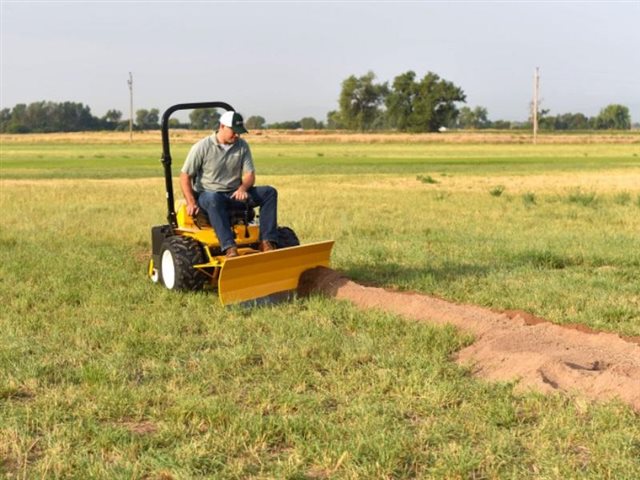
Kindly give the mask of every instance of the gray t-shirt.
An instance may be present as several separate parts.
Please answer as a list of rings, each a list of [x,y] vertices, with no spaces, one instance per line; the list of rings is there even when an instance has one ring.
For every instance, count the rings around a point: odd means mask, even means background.
[[[192,177],[193,188],[197,192],[208,191],[229,192],[234,191],[242,184],[242,176],[246,173],[255,171],[251,153],[247,142],[240,138],[228,149],[219,144],[215,133],[199,141],[192,147],[186,159],[181,171]]]

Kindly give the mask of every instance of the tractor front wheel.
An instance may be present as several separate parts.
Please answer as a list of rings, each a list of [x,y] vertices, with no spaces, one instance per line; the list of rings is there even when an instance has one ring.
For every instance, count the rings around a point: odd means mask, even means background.
[[[165,287],[171,290],[198,290],[202,288],[207,279],[206,275],[200,270],[193,268],[193,265],[205,263],[206,261],[201,245],[197,242],[187,237],[175,236],[171,236],[165,240],[162,247],[160,271],[160,276]]]
[[[155,283],[159,283],[160,279],[160,274],[159,267],[154,265],[154,262],[152,257],[149,261],[148,266],[148,275],[152,282]]]

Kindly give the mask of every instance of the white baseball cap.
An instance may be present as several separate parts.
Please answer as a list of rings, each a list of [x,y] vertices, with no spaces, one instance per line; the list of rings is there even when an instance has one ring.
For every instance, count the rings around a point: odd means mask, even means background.
[[[224,125],[231,128],[236,134],[249,133],[244,126],[243,117],[238,113],[234,111],[226,111],[220,118],[220,124]]]

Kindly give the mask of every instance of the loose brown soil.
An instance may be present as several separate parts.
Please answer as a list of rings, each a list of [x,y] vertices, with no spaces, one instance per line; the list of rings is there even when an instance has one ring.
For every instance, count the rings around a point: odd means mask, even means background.
[[[141,435],[153,434],[158,430],[158,426],[150,421],[123,421],[118,424],[130,432],[134,434]]]
[[[373,308],[402,315],[408,318],[435,324],[451,324],[475,337],[474,343],[457,353],[455,360],[460,364],[470,365],[475,376],[492,381],[517,381],[517,391],[536,390],[542,392],[564,392],[597,400],[619,399],[640,413],[640,345],[636,339],[625,339],[615,334],[598,332],[582,327],[557,325],[525,313],[516,311],[498,312],[485,308],[469,305],[461,305],[421,294],[389,291],[381,288],[363,286],[350,281],[331,269],[317,268],[304,273],[300,281],[299,294],[304,295],[314,292],[349,301],[361,308]]]

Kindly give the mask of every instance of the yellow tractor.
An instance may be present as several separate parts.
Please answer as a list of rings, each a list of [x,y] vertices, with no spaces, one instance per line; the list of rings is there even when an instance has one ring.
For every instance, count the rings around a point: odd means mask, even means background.
[[[159,283],[172,290],[199,290],[208,284],[217,288],[219,299],[223,305],[258,300],[278,293],[294,291],[297,287],[300,275],[306,270],[319,266],[329,266],[333,241],[326,241],[300,246],[295,232],[287,227],[278,227],[277,249],[265,253],[258,250],[260,234],[253,206],[247,202],[242,209],[230,211],[230,221],[240,256],[227,258],[222,251],[218,239],[205,214],[201,212],[195,218],[188,214],[185,200],[174,201],[169,134],[169,118],[175,111],[208,108],[234,110],[229,104],[222,102],[200,102],[174,105],[164,112],[161,125],[163,151],[161,161],[164,167],[165,184],[168,213],[167,224],[153,226],[151,230],[152,252],[147,274],[154,283]]]

